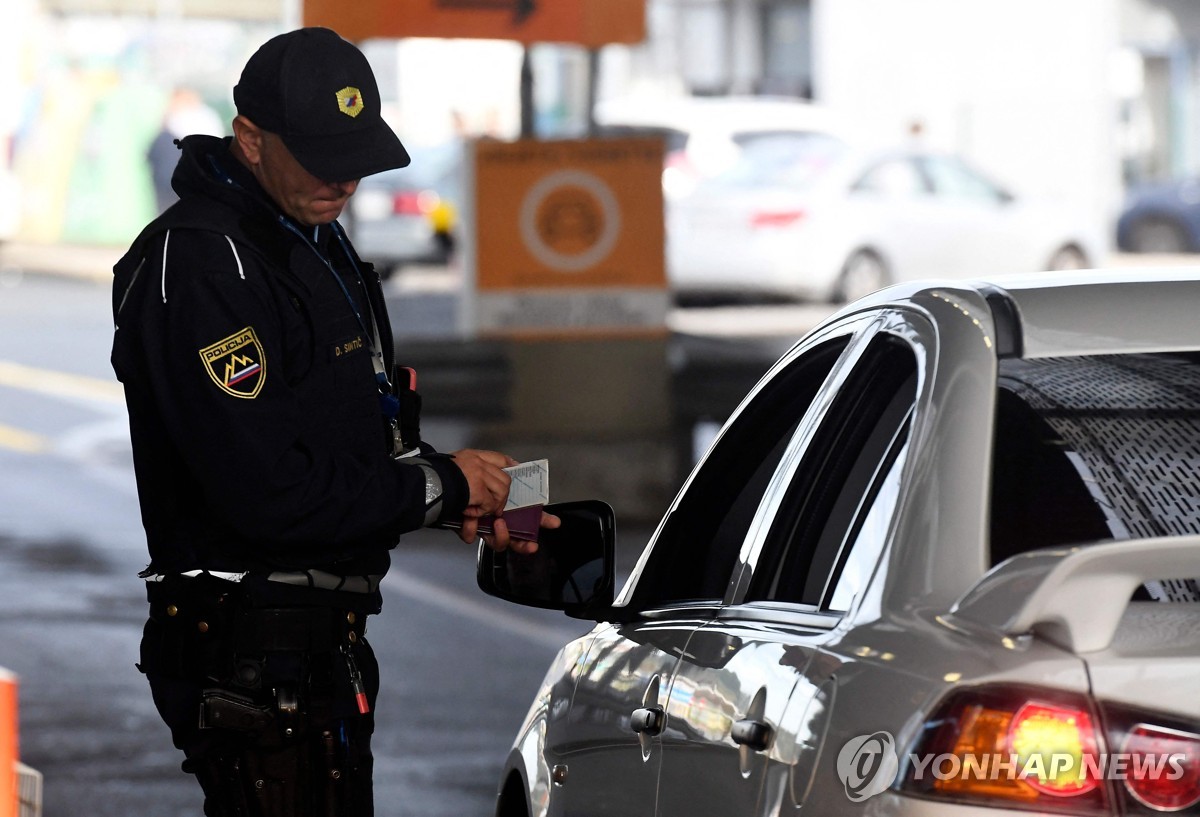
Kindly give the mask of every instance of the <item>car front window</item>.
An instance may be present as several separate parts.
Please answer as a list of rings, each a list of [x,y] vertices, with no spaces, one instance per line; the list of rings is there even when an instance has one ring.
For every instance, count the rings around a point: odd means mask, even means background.
[[[928,194],[929,190],[925,182],[911,161],[906,159],[896,159],[878,163],[868,170],[854,186],[855,191],[875,193],[892,197],[914,197]]]
[[[723,599],[733,575],[739,554],[762,498],[799,424],[848,343],[848,335],[820,343],[767,383],[732,421],[701,464],[662,527],[637,584],[632,604],[642,608],[687,601],[711,601]]]
[[[942,197],[964,200],[974,200],[995,203],[1005,200],[1006,194],[989,181],[959,161],[954,159],[939,157],[923,157],[920,162],[923,172],[927,175],[935,195]]]
[[[886,537],[901,490],[901,476],[907,453],[907,442],[895,452],[894,459],[887,466],[878,482],[875,494],[865,506],[869,508],[845,555],[844,561],[832,580],[832,588],[825,608],[831,611],[843,612],[849,610],[854,600],[866,587]]]
[[[917,394],[918,366],[912,348],[899,337],[883,332],[872,341],[823,418],[775,516],[746,599],[785,602],[843,613],[855,595],[862,591],[883,546],[884,536],[875,535],[888,528],[898,496],[897,481],[904,462],[909,431]]]

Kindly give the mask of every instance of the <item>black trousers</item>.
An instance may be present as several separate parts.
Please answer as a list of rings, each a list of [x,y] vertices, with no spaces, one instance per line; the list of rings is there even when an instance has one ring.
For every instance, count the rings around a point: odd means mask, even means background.
[[[150,589],[151,613],[144,630],[139,668],[146,674],[157,709],[171,731],[174,745],[186,755],[182,770],[195,775],[204,792],[205,817],[373,817],[371,737],[379,678],[377,661],[363,633],[367,612],[327,606],[258,607],[227,581],[202,579],[182,579]]]

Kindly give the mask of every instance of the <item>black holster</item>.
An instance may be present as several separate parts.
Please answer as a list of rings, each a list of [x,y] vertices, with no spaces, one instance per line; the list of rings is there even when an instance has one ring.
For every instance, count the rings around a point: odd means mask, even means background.
[[[150,612],[140,667],[160,691],[155,695],[174,695],[178,706],[160,707],[171,726],[176,744],[188,754],[184,769],[195,774],[205,791],[205,814],[214,817],[360,817],[372,814],[370,738],[374,717],[357,715],[341,649],[352,649],[368,672],[368,690],[373,700],[379,679],[372,653],[363,636],[368,611],[320,607],[260,607],[253,604],[247,591],[238,584],[202,576],[194,578],[175,577],[148,585]]]

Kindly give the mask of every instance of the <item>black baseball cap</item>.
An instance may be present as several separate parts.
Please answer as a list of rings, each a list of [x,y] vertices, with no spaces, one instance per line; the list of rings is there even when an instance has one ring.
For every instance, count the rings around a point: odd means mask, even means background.
[[[277,134],[306,171],[325,182],[342,182],[409,165],[411,157],[381,115],[378,87],[369,63],[359,49],[330,29],[310,26],[282,34],[267,41],[250,57],[233,92],[236,110],[262,129]]]

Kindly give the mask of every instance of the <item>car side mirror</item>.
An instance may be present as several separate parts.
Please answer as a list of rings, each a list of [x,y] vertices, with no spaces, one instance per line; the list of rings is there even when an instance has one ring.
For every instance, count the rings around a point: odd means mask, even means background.
[[[477,579],[479,587],[487,594],[525,606],[561,610],[573,617],[591,619],[597,614],[610,610],[614,598],[615,568],[615,513],[607,503],[594,499],[547,505],[544,510],[561,518],[561,527],[554,529],[542,529],[539,533],[538,551],[529,555],[510,551],[498,553],[481,543],[477,560]]]

